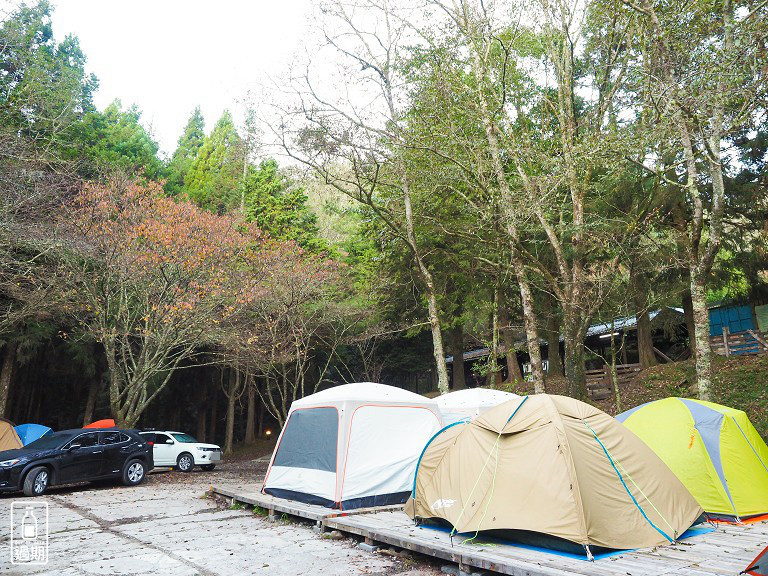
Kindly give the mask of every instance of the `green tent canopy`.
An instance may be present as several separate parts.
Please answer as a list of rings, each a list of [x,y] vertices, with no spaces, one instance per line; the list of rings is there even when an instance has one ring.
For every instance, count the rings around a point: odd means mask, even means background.
[[[645,404],[618,415],[617,419],[635,433],[667,464],[710,516],[732,518],[739,521],[768,513],[768,448],[743,411],[713,403],[683,398],[667,398]]]

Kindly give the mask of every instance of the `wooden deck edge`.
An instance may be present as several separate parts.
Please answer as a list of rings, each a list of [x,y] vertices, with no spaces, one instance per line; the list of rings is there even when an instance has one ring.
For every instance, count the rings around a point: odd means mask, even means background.
[[[432,546],[427,546],[405,536],[394,535],[374,529],[345,524],[342,517],[337,518],[328,518],[325,523],[327,528],[365,538],[366,540],[394,546],[457,564],[461,567],[470,567],[494,572],[511,576],[576,576],[586,574],[573,572],[567,569],[549,567],[526,560],[517,560],[513,563],[501,563],[490,558],[481,552],[475,553],[462,548],[460,544],[451,548],[436,545]],[[589,570],[589,565],[584,567]]]
[[[350,510],[333,510],[326,518],[336,518],[376,513],[390,511],[399,511],[403,510],[404,504],[397,504],[395,505],[388,505],[376,507],[361,508]]]
[[[261,495],[259,486],[255,493],[260,497],[254,498],[242,492],[221,487],[211,486],[210,493],[233,499],[239,502],[311,520],[324,523],[326,519],[359,515],[388,511],[403,510],[403,504],[355,509],[347,511],[343,510],[336,510],[297,502],[268,495]]]

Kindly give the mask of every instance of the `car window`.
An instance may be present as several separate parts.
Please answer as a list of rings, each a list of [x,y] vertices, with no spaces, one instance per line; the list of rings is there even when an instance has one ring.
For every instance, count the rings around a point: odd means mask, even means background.
[[[197,440],[192,436],[188,434],[178,433],[173,433],[172,435],[178,442],[187,443],[197,443]]]
[[[43,450],[60,447],[73,437],[73,433],[69,432],[58,432],[60,433],[55,433],[44,436],[25,446],[25,449],[34,449]]]
[[[155,436],[155,441],[154,439],[155,444],[162,444],[166,443],[166,441],[171,439],[168,435],[159,433],[156,433]]]
[[[147,432],[145,433],[141,433],[139,434],[144,441],[149,442],[155,442],[155,438],[156,436],[154,432]]]
[[[98,444],[98,440],[99,434],[95,432],[93,433],[89,433],[83,434],[73,439],[69,445],[78,444],[82,447],[86,447],[95,446]]]
[[[101,444],[106,445],[115,444],[123,442],[128,440],[127,436],[117,431],[110,431],[101,433]]]

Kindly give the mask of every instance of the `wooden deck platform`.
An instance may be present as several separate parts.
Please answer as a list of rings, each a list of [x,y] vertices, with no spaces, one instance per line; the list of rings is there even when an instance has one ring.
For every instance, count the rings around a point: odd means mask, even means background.
[[[415,526],[399,506],[344,512],[263,495],[258,488],[251,492],[236,492],[221,488],[213,488],[214,493],[240,502],[315,521],[320,526],[363,538],[368,542],[390,545],[456,563],[470,571],[472,567],[515,576],[737,576],[768,543],[768,522],[745,525],[720,524],[714,530],[686,538],[675,545],[617,553],[606,557],[599,557],[593,562],[570,556],[486,538],[481,535],[470,543],[464,543],[466,537],[454,536],[452,543],[448,532],[426,526]]]
[[[212,493],[242,503],[263,508],[269,511],[271,516],[275,513],[281,513],[306,519],[324,525],[325,519],[353,514],[357,515],[390,510],[401,510],[403,505],[387,506],[372,508],[362,508],[351,511],[340,511],[317,505],[308,504],[296,501],[279,498],[261,492],[261,485],[256,485],[253,491],[238,491],[225,488],[212,486],[211,489]]]

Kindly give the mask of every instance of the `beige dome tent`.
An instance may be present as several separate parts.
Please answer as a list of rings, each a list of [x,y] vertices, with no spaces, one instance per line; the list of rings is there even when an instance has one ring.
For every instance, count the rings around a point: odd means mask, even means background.
[[[16,431],[13,423],[0,417],[0,451],[22,448],[23,445]]]
[[[546,535],[544,545],[568,550],[575,544],[582,546],[590,556],[589,546],[617,549],[648,547],[673,542],[702,515],[702,509],[667,466],[640,440],[614,419],[596,408],[571,398],[542,394],[512,400],[488,411],[469,423],[459,423],[445,428],[427,444],[417,466],[412,497],[404,508],[413,519],[439,519],[448,523],[459,533],[502,530],[516,538]]]

